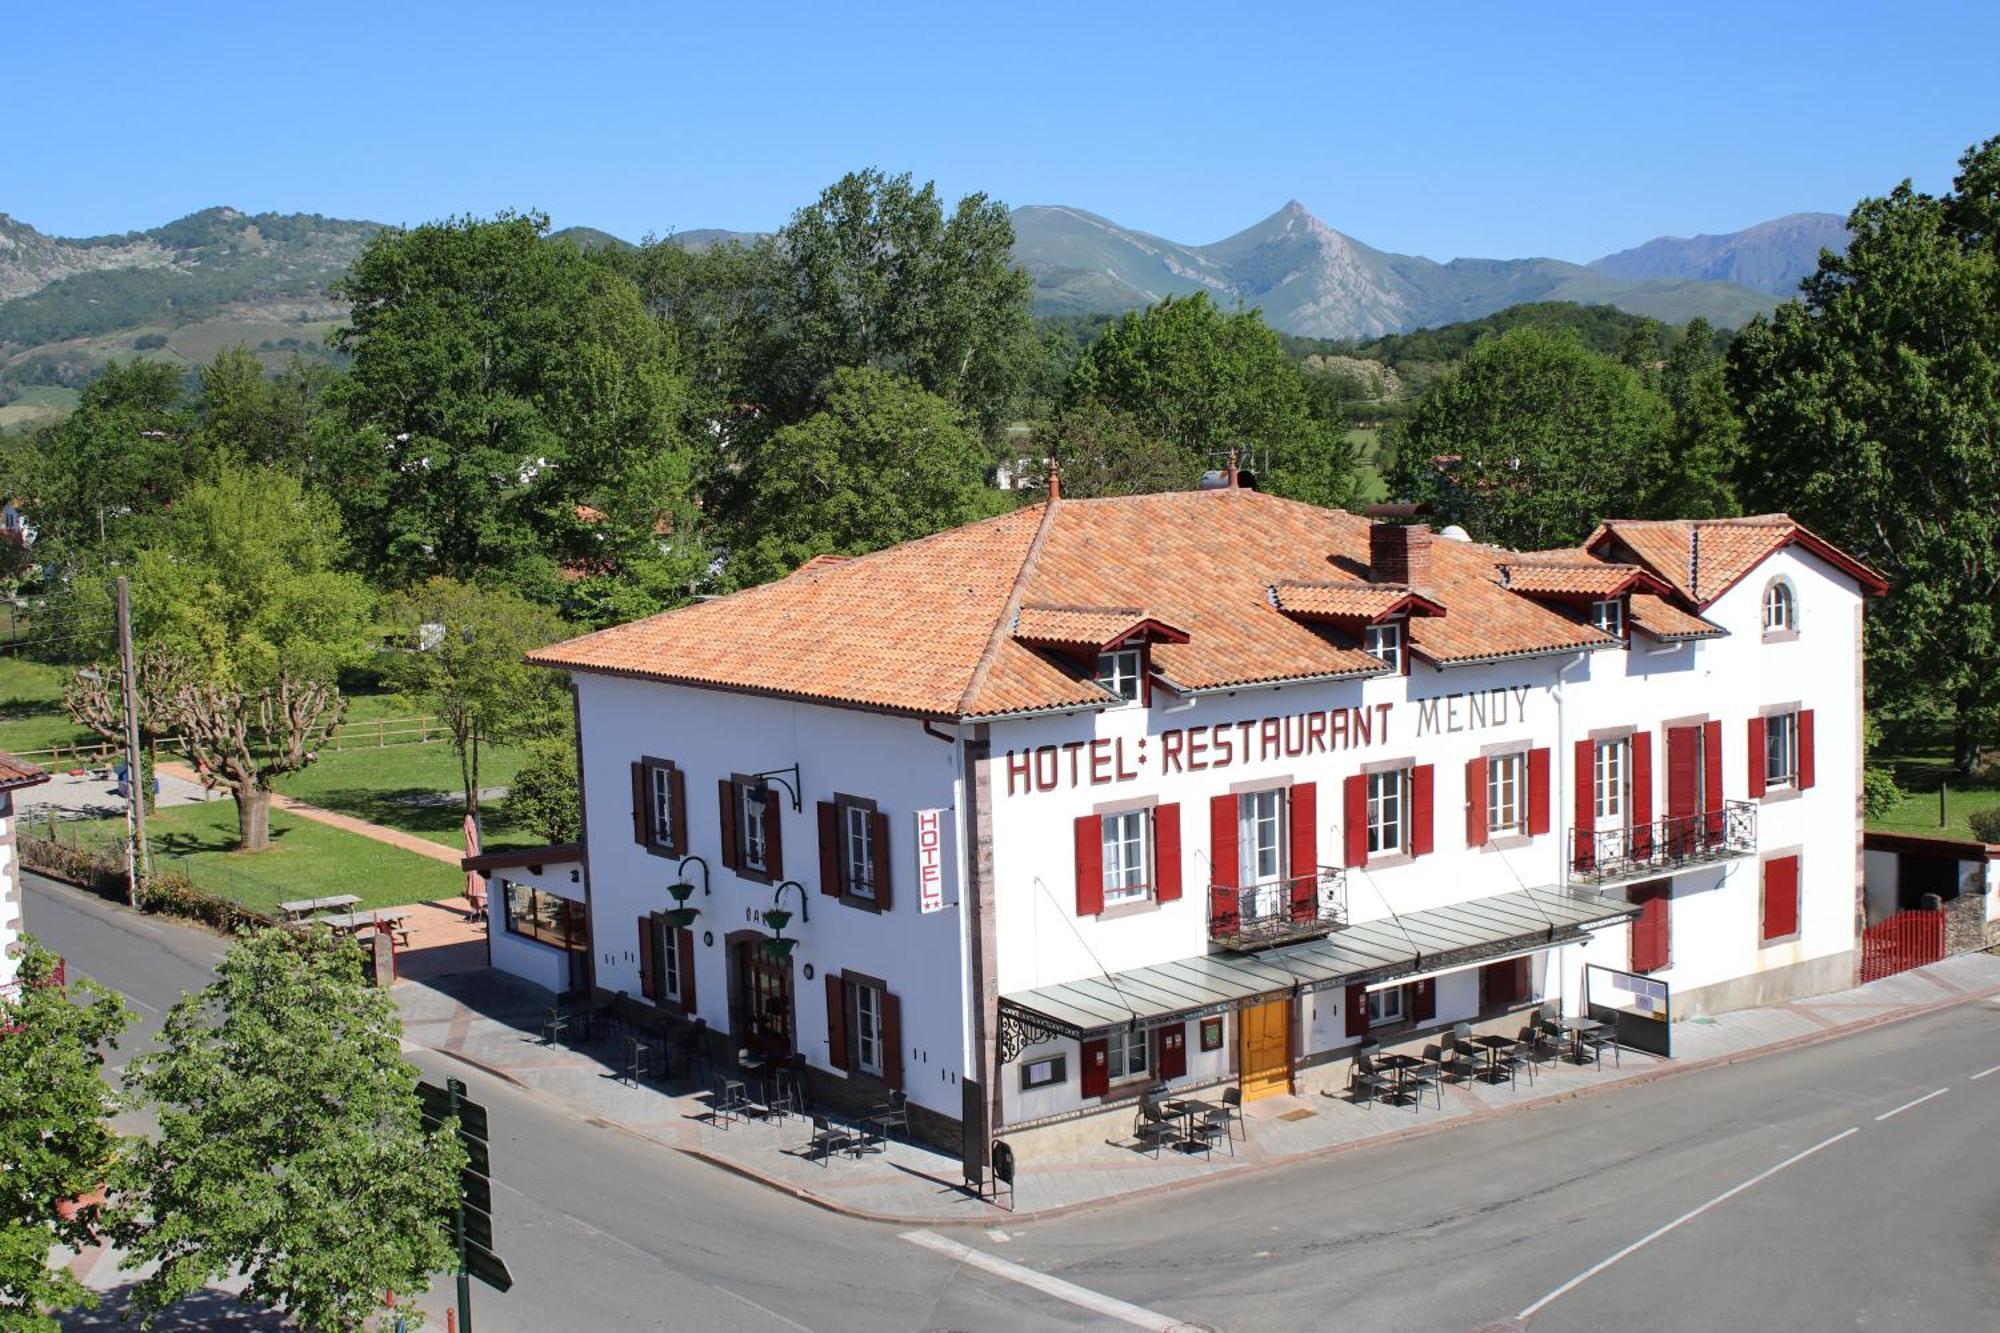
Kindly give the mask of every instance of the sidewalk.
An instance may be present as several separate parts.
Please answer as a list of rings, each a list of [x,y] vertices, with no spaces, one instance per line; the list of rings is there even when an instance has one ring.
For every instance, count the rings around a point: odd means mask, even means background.
[[[1532,1085],[1455,1084],[1445,1087],[1443,1107],[1358,1106],[1333,1097],[1273,1097],[1246,1106],[1246,1139],[1208,1159],[1167,1150],[1154,1159],[1113,1142],[1095,1142],[1057,1158],[1018,1162],[1016,1212],[966,1195],[957,1157],[895,1141],[884,1154],[822,1162],[804,1156],[810,1123],[794,1116],[777,1125],[756,1121],[720,1128],[708,1122],[706,1094],[624,1082],[608,1041],[585,1050],[541,1043],[538,1025],[551,996],[530,984],[485,968],[395,988],[409,1040],[448,1053],[574,1109],[836,1211],[907,1225],[1013,1220],[1086,1206],[1424,1133],[1488,1116],[1774,1051],[2000,992],[2000,957],[1970,953],[1840,993],[1676,1024],[1672,1061],[1630,1051],[1604,1069],[1544,1064]],[[1117,1139],[1128,1130],[1125,1118],[1104,1117],[1104,1135]]]

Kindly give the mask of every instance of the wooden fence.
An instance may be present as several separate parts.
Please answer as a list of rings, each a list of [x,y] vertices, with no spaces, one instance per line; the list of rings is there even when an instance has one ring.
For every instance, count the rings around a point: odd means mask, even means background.
[[[334,731],[325,748],[331,751],[385,747],[409,744],[431,744],[450,740],[450,731],[442,717],[429,716],[399,717],[344,723]],[[13,751],[17,757],[48,768],[95,767],[113,763],[123,753],[123,743],[94,739],[34,750]],[[185,740],[179,736],[159,737],[154,744],[158,750],[185,754]]]

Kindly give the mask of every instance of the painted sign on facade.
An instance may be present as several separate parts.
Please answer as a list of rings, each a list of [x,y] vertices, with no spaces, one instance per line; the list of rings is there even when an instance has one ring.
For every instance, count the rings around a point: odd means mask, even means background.
[[[940,808],[917,810],[916,817],[917,880],[920,913],[932,913],[945,908],[942,868],[943,812]]]

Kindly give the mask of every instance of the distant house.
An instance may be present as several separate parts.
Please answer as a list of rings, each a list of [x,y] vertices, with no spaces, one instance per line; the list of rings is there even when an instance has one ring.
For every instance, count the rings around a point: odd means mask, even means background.
[[[14,791],[48,782],[50,776],[39,768],[0,751],[0,988],[12,985],[15,980],[22,931],[21,886],[16,848]],[[14,512],[14,506],[8,505],[8,513]]]

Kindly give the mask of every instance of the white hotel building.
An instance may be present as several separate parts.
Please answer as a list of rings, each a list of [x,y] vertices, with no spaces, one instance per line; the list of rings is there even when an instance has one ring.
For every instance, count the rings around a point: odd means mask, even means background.
[[[1590,963],[1634,993],[1670,994],[1674,1018],[1851,985],[1860,905],[1861,613],[1881,578],[1782,515],[1718,521],[1605,522],[1583,548],[1522,554],[1235,488],[1113,499],[1058,499],[861,558],[820,558],[784,580],[544,649],[533,660],[571,673],[578,695],[587,847],[511,854],[526,871],[495,889],[496,963],[646,1000],[670,1023],[697,1017],[730,1048],[802,1056],[827,1091],[898,1089],[948,1123],[975,1108],[993,1134],[1051,1133],[1158,1080],[1241,1084],[1247,1097],[1332,1084],[1362,1039],[1393,1041],[1555,1000],[1578,1012]],[[684,928],[668,885],[695,883]],[[766,947],[774,904],[790,946]]]

